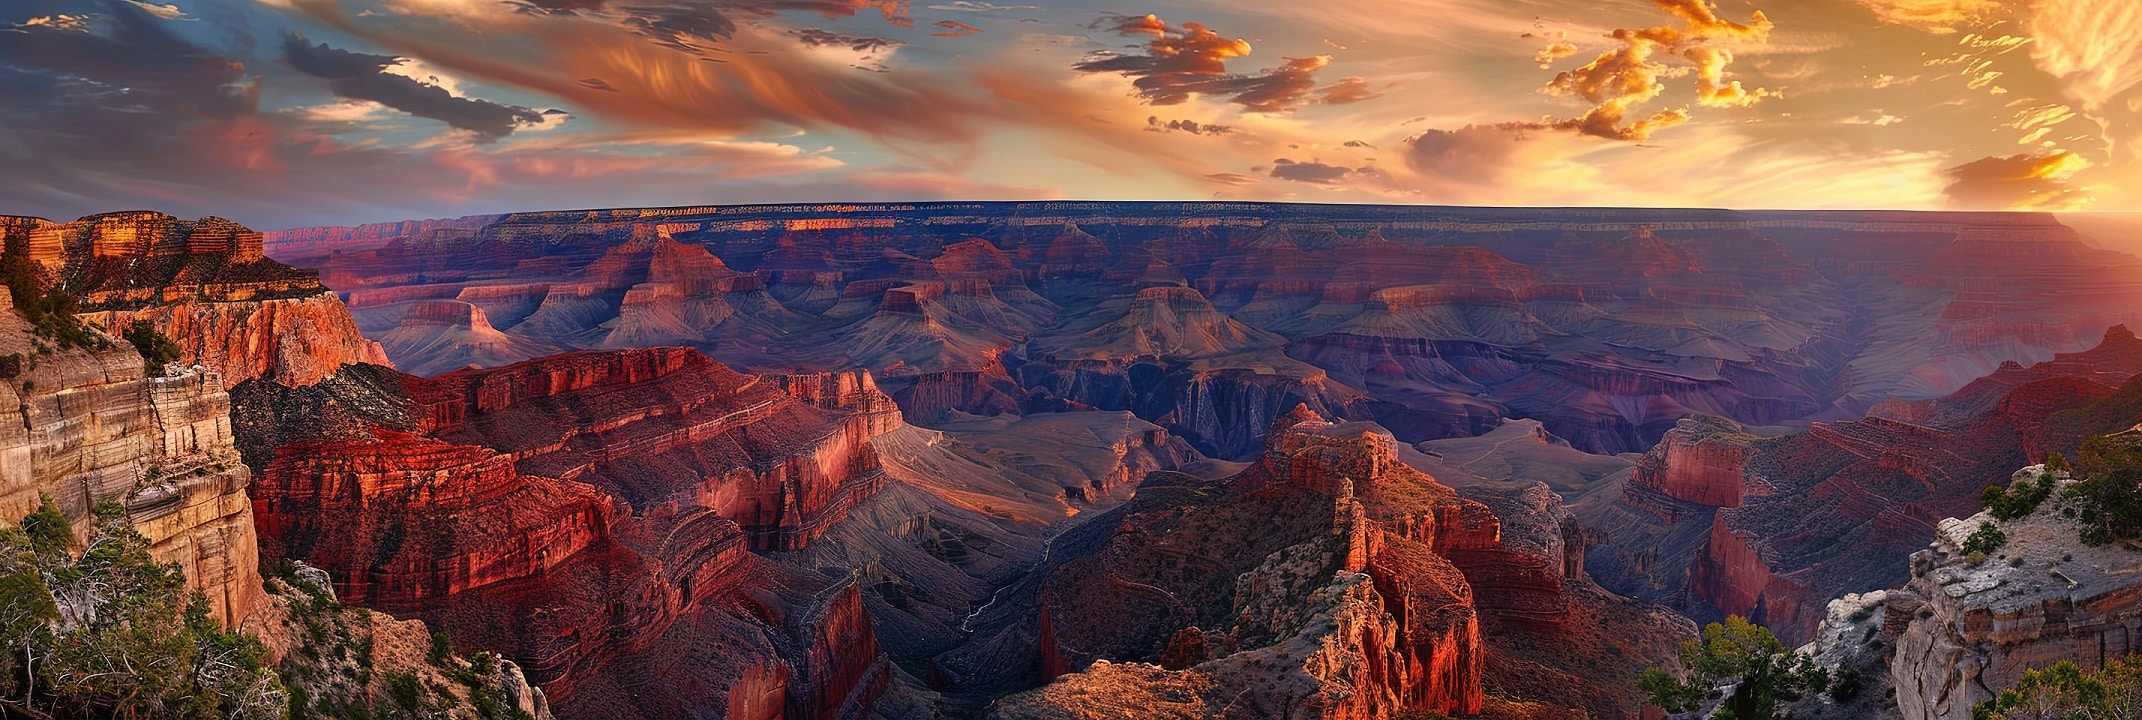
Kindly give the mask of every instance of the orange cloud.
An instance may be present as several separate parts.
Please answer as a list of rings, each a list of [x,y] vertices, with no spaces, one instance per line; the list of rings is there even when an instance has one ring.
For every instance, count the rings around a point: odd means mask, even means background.
[[[575,103],[590,115],[632,126],[694,132],[752,133],[784,128],[841,128],[889,139],[961,144],[973,139],[972,119],[989,115],[994,109],[957,87],[923,75],[860,72],[841,64],[791,52],[797,41],[775,30],[741,32],[726,43],[742,52],[725,53],[721,63],[630,37],[632,31],[608,23],[570,16],[519,15],[494,19],[497,36],[513,40],[495,44],[473,43],[463,34],[431,24],[400,22],[393,16],[348,17],[333,0],[296,0],[299,8],[339,30],[465,76],[554,96]],[[587,87],[575,78],[602,78],[609,90]]]
[[[944,31],[931,34],[932,37],[949,38],[965,37],[982,32],[980,28],[966,23],[952,20],[942,20],[936,23],[937,27],[944,28]]]
[[[2074,186],[2071,181],[2075,175],[2091,166],[2087,159],[2065,150],[2041,154],[2021,154],[2003,157],[1988,157],[1950,169],[1948,173],[1953,182],[1945,190],[1950,206],[1961,209],[2055,211],[2079,209],[2088,205],[2092,199],[2087,189]]]
[[[1685,25],[1615,30],[1607,36],[1622,43],[1620,48],[1601,54],[1584,66],[1557,74],[1542,90],[1550,95],[1580,97],[1594,106],[1577,120],[1560,123],[1585,134],[1611,139],[1641,141],[1657,130],[1687,121],[1686,110],[1666,110],[1632,121],[1632,110],[1659,97],[1666,90],[1661,80],[1676,71],[1653,58],[1662,52],[1679,54],[1697,65],[1699,103],[1709,106],[1745,106],[1768,94],[1763,90],[1748,91],[1736,81],[1725,81],[1725,68],[1732,58],[1731,52],[1706,45],[1715,40],[1766,41],[1774,25],[1758,10],[1750,24],[1739,24],[1719,17],[1708,0],[1654,0],[1655,5],[1682,20]]]
[[[1152,105],[1178,105],[1199,94],[1223,97],[1254,112],[1288,112],[1310,101],[1317,88],[1315,73],[1332,62],[1329,55],[1285,59],[1285,63],[1256,74],[1230,73],[1227,61],[1248,56],[1253,50],[1246,40],[1225,37],[1198,22],[1187,22],[1175,29],[1154,15],[1103,18],[1095,24],[1126,36],[1151,35],[1142,54],[1104,51],[1073,65],[1076,71],[1088,73],[1115,73],[1131,78],[1140,98]],[[1324,90],[1327,101],[1351,102],[1370,98],[1365,82],[1351,78]]]

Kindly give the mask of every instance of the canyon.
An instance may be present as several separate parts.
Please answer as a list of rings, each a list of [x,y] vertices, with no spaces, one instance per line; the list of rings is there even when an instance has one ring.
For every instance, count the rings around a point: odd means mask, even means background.
[[[314,630],[324,620],[405,666],[432,629],[463,651],[496,654],[495,698],[537,716],[788,718],[1389,717],[1641,717],[1648,711],[1631,678],[1672,661],[1699,621],[1748,615],[1794,646],[1858,633],[1829,601],[1845,595],[1911,615],[1877,631],[1919,660],[1886,679],[1911,718],[1954,717],[1972,661],[2009,675],[2054,653],[2003,651],[1968,604],[1944,609],[1950,526],[2014,469],[2142,421],[2142,290],[2142,260],[2090,247],[2052,216],[2023,214],[1473,209],[1187,203],[924,203],[553,211],[258,233],[226,220],[126,211],[66,222],[0,217],[9,283],[43,292],[0,320],[0,370],[25,419],[0,437],[0,508],[22,516],[47,493],[77,523],[113,499],[231,626],[257,633],[307,686],[358,702],[379,688],[337,679]],[[138,325],[169,339],[177,362],[150,368],[118,333]],[[89,340],[61,341],[43,310],[64,295]],[[2123,617],[2117,589],[2085,602],[2098,619]],[[327,598],[380,613],[309,614]]]
[[[320,270],[345,297],[366,333],[417,336],[388,342],[393,361],[426,373],[561,350],[687,344],[742,370],[767,374],[869,369],[913,422],[1067,409],[1126,410],[1169,429],[1211,457],[1252,460],[1265,426],[1299,403],[1334,419],[1377,420],[1407,443],[1479,435],[1508,418],[1530,418],[1583,451],[1606,454],[1648,450],[1680,418],[1697,412],[1762,426],[1856,419],[1878,401],[1939,398],[2012,360],[2027,364],[2085,348],[2109,325],[2137,322],[2138,260],[2089,246],[2048,214],[1492,209],[1203,203],[1076,203],[1065,202],[701,207],[521,213],[342,230],[312,229],[270,234],[269,253]],[[364,242],[327,251],[327,237],[364,237]]]

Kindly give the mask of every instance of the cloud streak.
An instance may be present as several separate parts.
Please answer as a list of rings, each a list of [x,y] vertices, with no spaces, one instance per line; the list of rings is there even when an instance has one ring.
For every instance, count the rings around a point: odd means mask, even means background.
[[[288,35],[282,47],[283,60],[302,73],[326,80],[337,97],[374,102],[411,115],[441,121],[452,127],[473,133],[480,141],[491,142],[510,134],[517,128],[544,123],[543,114],[529,108],[506,105],[485,100],[460,97],[442,87],[388,71],[404,62],[403,58],[352,52],[309,42],[301,35]],[[581,79],[580,84],[598,90],[614,91],[602,79]]]

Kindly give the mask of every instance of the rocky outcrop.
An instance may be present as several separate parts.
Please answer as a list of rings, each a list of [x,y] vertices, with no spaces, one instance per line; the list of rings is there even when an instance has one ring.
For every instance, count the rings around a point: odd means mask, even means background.
[[[261,234],[215,216],[189,222],[154,212],[123,212],[89,216],[64,225],[29,218],[0,225],[0,234],[10,252],[24,254],[48,280],[78,299],[83,319],[116,332],[145,319],[179,344],[183,362],[213,367],[232,383],[267,374],[294,386],[312,383],[353,362],[388,363],[385,353],[360,333],[340,300],[319,283],[317,272],[297,269],[264,257]]]
[[[1633,486],[1654,491],[1676,500],[1713,507],[1739,507],[1748,491],[1747,463],[1754,437],[1745,433],[1736,424],[1716,418],[1700,416],[1684,419],[1638,462]]]
[[[267,660],[291,694],[293,711],[320,716],[372,713],[391,715],[412,710],[410,704],[429,709],[442,720],[488,720],[505,714],[537,720],[554,720],[544,691],[530,683],[518,665],[490,654],[436,654],[432,634],[421,620],[401,620],[365,609],[340,605],[325,571],[294,563],[266,582],[268,601],[244,629],[263,640],[268,652]],[[420,692],[413,697],[408,694],[411,678]]]
[[[239,432],[261,477],[256,486],[263,547],[336,572],[336,590],[350,601],[426,620],[464,646],[493,650],[522,664],[565,714],[624,713],[648,717],[682,717],[706,707],[726,707],[745,716],[829,717],[867,703],[887,677],[853,577],[788,569],[751,552],[804,549],[884,482],[870,439],[898,422],[886,400],[857,375],[775,381],[736,373],[686,348],[574,353],[506,367],[419,379],[372,366],[352,367],[315,386],[295,389],[256,380],[240,388]]]
[[[2092,547],[2079,543],[2077,526],[2049,503],[2035,514],[2015,520],[1998,522],[1985,512],[1965,519],[1944,519],[1933,545],[1911,556],[1911,580],[1905,589],[1890,594],[1889,607],[1909,620],[1896,642],[1892,670],[1898,708],[1906,720],[1956,720],[1973,717],[1972,706],[2018,684],[2025,670],[2070,660],[2088,670],[2142,650],[2142,580],[2134,572],[2142,563],[2142,552],[2121,544]],[[1966,538],[1984,524],[1996,523],[2008,538],[2002,548],[1977,562],[1961,549]],[[2036,482],[2046,469],[2036,465],[2015,473],[2015,480]]]
[[[152,376],[132,348],[116,338],[105,349],[54,349],[11,310],[0,310],[0,364],[10,375],[0,382],[0,402],[20,409],[10,422],[0,423],[0,517],[18,519],[36,509],[45,494],[85,533],[97,504],[120,503],[137,529],[149,538],[155,559],[180,565],[192,587],[207,595],[213,615],[226,624],[237,624],[259,609],[263,600],[251,503],[246,492],[250,476],[235,450],[223,378],[212,368],[175,365]],[[14,307],[5,289],[0,289],[0,307]]]

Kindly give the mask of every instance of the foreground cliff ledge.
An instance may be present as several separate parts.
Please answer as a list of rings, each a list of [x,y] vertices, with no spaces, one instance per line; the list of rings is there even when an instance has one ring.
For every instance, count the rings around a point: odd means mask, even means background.
[[[1993,518],[1987,513],[1941,522],[1937,540],[1927,549],[1911,556],[1912,578],[1907,589],[1889,594],[1886,611],[1908,615],[1909,625],[1899,638],[1891,668],[1896,682],[1898,708],[1906,720],[1969,720],[1973,704],[1991,700],[1998,691],[2017,685],[2025,670],[2071,660],[2089,670],[2110,660],[2142,652],[2142,552],[2120,544],[2090,547],[2079,542],[2077,524],[2061,516],[2056,498],[2028,517],[1998,522],[2009,541],[1977,564],[1962,548],[1966,537]],[[2016,480],[2035,480],[2046,471],[2041,464],[2015,473]]]

